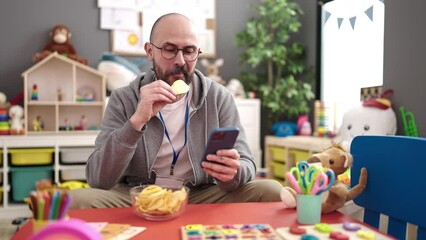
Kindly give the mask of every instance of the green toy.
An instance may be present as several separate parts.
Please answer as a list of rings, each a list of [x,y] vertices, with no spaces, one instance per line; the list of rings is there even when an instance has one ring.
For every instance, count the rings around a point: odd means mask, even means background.
[[[419,137],[419,132],[416,123],[414,115],[412,112],[407,112],[404,107],[401,106],[399,109],[400,110],[404,126],[404,131],[406,136],[410,136]]]

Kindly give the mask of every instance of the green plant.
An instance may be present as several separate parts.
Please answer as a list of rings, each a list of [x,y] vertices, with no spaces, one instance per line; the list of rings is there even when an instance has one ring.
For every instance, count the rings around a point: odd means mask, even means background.
[[[294,118],[301,114],[309,113],[311,102],[315,97],[313,91],[313,75],[309,73],[305,66],[305,48],[299,43],[291,42],[291,34],[299,31],[301,24],[298,18],[303,12],[299,5],[289,0],[261,0],[261,4],[254,6],[259,16],[249,19],[246,25],[246,28],[236,34],[236,46],[246,48],[240,55],[240,64],[249,65],[252,71],[243,71],[241,75],[240,79],[244,86],[246,91],[253,91],[262,100],[262,107],[268,111],[269,120],[274,121]]]

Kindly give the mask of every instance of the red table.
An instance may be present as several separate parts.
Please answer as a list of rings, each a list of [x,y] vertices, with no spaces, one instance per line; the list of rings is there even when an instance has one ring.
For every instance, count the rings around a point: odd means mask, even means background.
[[[151,240],[160,239],[181,239],[180,227],[189,224],[257,224],[269,224],[275,228],[297,225],[297,215],[295,209],[284,209],[282,202],[267,202],[265,203],[238,203],[216,204],[189,204],[184,214],[175,219],[159,222],[155,222],[142,219],[134,215],[131,208],[86,209],[70,210],[69,213],[70,217],[84,220],[88,222],[103,222],[127,224],[134,226],[139,226],[146,227],[146,230],[136,236],[134,239],[147,239]],[[361,223],[355,219],[336,211],[332,214],[322,215],[321,222],[326,223],[341,223],[346,220],[359,223]],[[27,239],[31,236],[32,228],[31,223],[26,223],[17,233],[12,239],[21,240]]]

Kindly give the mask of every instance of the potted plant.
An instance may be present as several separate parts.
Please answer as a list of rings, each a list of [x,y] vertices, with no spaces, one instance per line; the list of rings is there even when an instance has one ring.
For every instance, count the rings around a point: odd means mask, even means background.
[[[298,18],[303,12],[299,5],[289,0],[261,0],[261,4],[254,6],[259,16],[249,19],[246,25],[246,28],[236,34],[236,45],[245,49],[240,55],[240,64],[250,66],[249,71],[243,71],[240,77],[246,91],[250,91],[255,92],[257,97],[261,99],[262,103],[262,108],[268,116],[271,123],[282,120],[293,120],[301,114],[306,114],[310,111],[310,107],[315,96],[313,90],[313,76],[305,66],[305,48],[299,43],[295,42],[291,42],[291,35],[299,31],[301,24]]]

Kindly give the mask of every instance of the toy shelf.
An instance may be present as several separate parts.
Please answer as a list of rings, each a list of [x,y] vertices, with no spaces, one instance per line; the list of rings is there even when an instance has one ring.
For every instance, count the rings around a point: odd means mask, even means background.
[[[20,198],[29,194],[26,190],[30,187],[35,189],[35,182],[46,176],[51,176],[52,183],[60,184],[69,181],[80,181],[84,180],[85,172],[85,167],[88,157],[94,150],[95,141],[97,134],[91,132],[85,135],[73,135],[61,134],[47,135],[25,136],[0,136],[0,151],[1,155],[0,168],[0,218],[21,217],[30,217],[31,215],[27,204],[16,200],[18,194]]]
[[[27,134],[46,134],[67,132],[68,133],[81,133],[99,130],[105,109],[106,79],[104,74],[90,67],[60,55],[55,52],[50,55],[21,74],[24,80],[24,126]],[[39,122],[43,123],[43,128],[41,131],[33,127],[37,118],[40,118]]]

